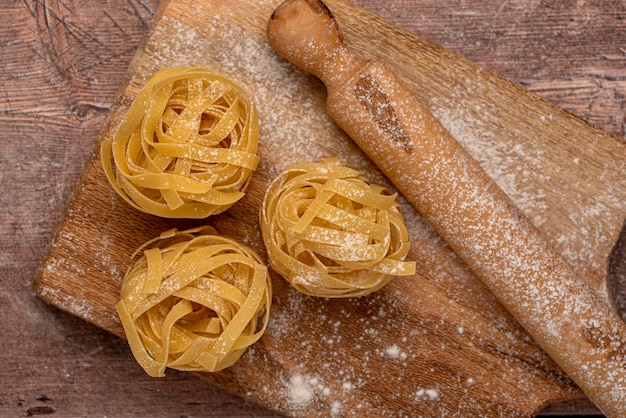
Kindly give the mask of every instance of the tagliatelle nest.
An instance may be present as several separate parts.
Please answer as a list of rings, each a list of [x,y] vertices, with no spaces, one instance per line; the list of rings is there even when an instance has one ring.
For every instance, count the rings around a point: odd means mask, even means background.
[[[272,183],[266,193],[260,215],[261,229],[272,267],[297,289],[305,294],[328,297],[349,297],[366,295],[384,286],[396,276],[415,274],[415,263],[404,261],[410,246],[408,234],[396,195],[390,195],[382,186],[370,183],[355,170],[342,166],[337,159],[324,159],[317,163],[297,164],[286,169]]]
[[[182,231],[170,230],[139,248],[122,284],[121,299],[116,307],[133,354],[138,362],[151,377],[163,376],[166,367],[180,370],[216,372],[230,366],[238,360],[248,347],[260,339],[266,328],[269,320],[272,290],[267,268],[253,250],[229,238],[217,235],[213,228],[205,227]]]
[[[248,92],[228,78],[202,68],[173,68],[156,73],[139,92],[123,119],[101,146],[103,167],[109,181],[118,194],[132,206],[146,213],[169,218],[204,218],[224,211],[242,198],[260,158],[256,155],[258,140],[258,118],[255,105]]]

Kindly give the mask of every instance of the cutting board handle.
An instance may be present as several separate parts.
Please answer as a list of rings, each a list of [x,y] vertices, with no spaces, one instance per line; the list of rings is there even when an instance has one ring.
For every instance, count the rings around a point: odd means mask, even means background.
[[[328,7],[319,0],[287,0],[275,10],[268,24],[267,35],[272,46],[289,61],[320,78],[328,89],[327,108],[330,115],[376,164],[438,233],[465,262],[540,345],[607,416],[621,417],[626,411],[626,327],[607,303],[601,300],[548,243],[540,233],[480,166],[444,128],[425,105],[412,94],[385,63],[361,59],[352,53],[344,41],[337,23]]]

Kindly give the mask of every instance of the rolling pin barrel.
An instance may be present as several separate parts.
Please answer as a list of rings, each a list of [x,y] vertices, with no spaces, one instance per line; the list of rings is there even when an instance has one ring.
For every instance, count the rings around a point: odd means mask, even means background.
[[[320,0],[287,0],[276,9],[268,24],[267,33],[271,45],[289,61],[320,78],[328,90],[327,112],[377,165],[416,209],[474,272],[538,343],[607,416],[626,417],[626,327],[609,305],[600,299],[547,242],[540,233],[487,174],[383,62],[364,60],[353,54],[345,44],[331,11]]]

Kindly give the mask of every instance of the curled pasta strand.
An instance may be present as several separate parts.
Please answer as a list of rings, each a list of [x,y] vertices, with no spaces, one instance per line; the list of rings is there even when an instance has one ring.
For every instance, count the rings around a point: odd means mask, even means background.
[[[188,371],[219,371],[234,364],[248,347],[260,339],[268,325],[272,294],[272,288],[266,266],[253,250],[229,238],[217,235],[212,227],[203,227],[183,231],[171,230],[146,243],[138,249],[123,281],[120,300],[116,308],[133,354],[138,362],[151,377],[163,376],[167,367]]]
[[[355,170],[342,166],[337,158],[328,158],[316,163],[297,164],[287,168],[271,183],[266,193],[260,212],[261,231],[272,267],[298,290],[309,295],[328,297],[351,297],[367,295],[389,283],[396,276],[415,274],[415,262],[404,261],[409,251],[410,244],[400,205],[396,202],[396,195],[390,195],[382,186],[370,183]]]
[[[121,122],[101,146],[101,158],[105,173],[114,190],[131,206],[146,213],[169,218],[204,218],[224,211],[242,198],[259,161],[257,153],[258,139],[258,117],[255,104],[247,91],[230,79],[203,68],[173,68],[156,73],[139,92]]]

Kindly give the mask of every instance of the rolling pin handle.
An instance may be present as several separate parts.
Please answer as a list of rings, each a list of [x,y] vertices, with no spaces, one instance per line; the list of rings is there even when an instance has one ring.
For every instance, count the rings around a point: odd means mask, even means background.
[[[348,48],[334,16],[325,4],[319,0],[286,0],[275,9],[268,23],[267,30],[267,37],[272,47],[285,58],[300,68],[314,75],[322,81],[329,92],[337,89],[344,85],[352,76],[360,71],[369,62],[352,53]]]

